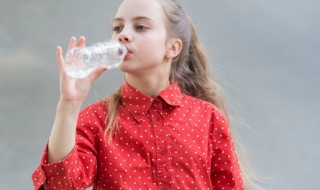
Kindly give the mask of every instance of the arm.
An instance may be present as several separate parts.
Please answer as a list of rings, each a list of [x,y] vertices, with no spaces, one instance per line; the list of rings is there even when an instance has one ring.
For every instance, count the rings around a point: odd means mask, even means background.
[[[238,161],[230,131],[228,124],[223,114],[217,109],[215,109],[212,115],[212,119],[211,123],[212,127],[212,135],[211,139],[212,143],[211,173],[211,181],[214,189],[219,189],[232,190],[230,189],[239,190],[244,190],[244,186]]]
[[[41,189],[45,185],[46,189],[50,189],[69,186],[73,187],[81,187],[82,182],[76,179],[84,179],[82,170],[83,170],[82,162],[79,161],[80,154],[82,154],[76,144],[76,129],[77,121],[80,109],[89,91],[91,85],[102,72],[106,70],[106,67],[99,67],[86,78],[76,79],[68,77],[63,58],[61,47],[57,47],[57,57],[60,75],[60,99],[57,108],[55,120],[43,158],[42,157],[42,162],[33,175],[33,178],[35,189]],[[85,44],[85,40],[82,36],[77,43],[77,47],[83,47]],[[74,37],[70,39],[69,49],[76,46],[76,40]],[[85,175],[90,175],[90,172],[86,171]],[[91,143],[85,141],[79,143]],[[87,156],[93,157],[93,153]],[[83,159],[87,155],[81,155]],[[75,184],[77,180],[79,183]]]
[[[67,156],[61,160],[52,163],[48,163],[48,145],[46,146],[41,163],[34,173],[32,177],[34,184],[34,189],[44,189],[83,189],[92,186],[97,174],[97,157],[98,155],[95,134],[96,136],[104,123],[104,118],[101,119],[101,115],[95,113],[96,107],[93,105],[88,107],[79,113],[76,130],[75,146]]]
[[[78,115],[82,104],[76,104],[61,102],[59,102],[57,108],[56,116],[52,130],[49,138],[48,149],[48,163],[53,163],[61,160],[65,158],[73,149],[75,145],[75,136],[76,126]]]
[[[70,78],[67,74],[67,72],[62,54],[62,48],[58,46],[57,51],[57,57],[60,75],[60,99],[57,107],[57,111],[56,116],[51,134],[49,140],[48,149],[48,159],[49,163],[58,161],[66,157],[71,151],[74,147],[75,143],[75,138],[76,124],[79,112],[82,105],[88,93],[92,83],[100,76],[102,72],[106,70],[106,67],[102,67],[98,68],[92,73],[87,77],[79,79]],[[70,41],[68,50],[76,46],[76,40],[73,36]],[[85,37],[80,37],[77,47],[81,47],[85,46]]]

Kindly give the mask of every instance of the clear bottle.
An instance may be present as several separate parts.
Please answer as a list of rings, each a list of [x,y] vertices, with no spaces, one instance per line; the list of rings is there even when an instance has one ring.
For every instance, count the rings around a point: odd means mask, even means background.
[[[68,76],[75,78],[83,78],[87,76],[97,67],[101,65],[107,65],[109,70],[118,67],[123,61],[127,52],[127,48],[119,42],[115,40],[100,43],[96,43],[90,46],[86,47],[76,47],[71,49],[66,53],[65,60],[66,67]]]

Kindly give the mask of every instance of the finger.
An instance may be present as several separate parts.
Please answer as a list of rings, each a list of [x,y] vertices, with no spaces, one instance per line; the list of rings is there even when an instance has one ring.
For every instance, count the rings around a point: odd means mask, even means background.
[[[79,38],[78,44],[77,42],[77,47],[84,47],[85,45],[85,38],[86,37],[82,36]]]
[[[76,43],[76,37],[72,36],[74,37],[71,37],[69,44],[68,49],[69,50],[75,47]]]
[[[59,45],[56,50],[57,58],[58,65],[60,73],[64,73],[65,69],[64,59],[62,53],[62,49]]]
[[[101,66],[97,68],[88,76],[91,83],[93,83],[102,73],[108,69],[107,66]]]

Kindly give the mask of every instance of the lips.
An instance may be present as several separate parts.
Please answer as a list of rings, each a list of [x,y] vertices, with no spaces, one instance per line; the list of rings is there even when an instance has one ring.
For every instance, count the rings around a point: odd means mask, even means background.
[[[126,59],[132,54],[132,51],[128,48],[127,47],[127,52],[125,56],[125,60]]]
[[[131,48],[126,47],[127,49],[127,53],[131,53],[133,52],[129,49]]]

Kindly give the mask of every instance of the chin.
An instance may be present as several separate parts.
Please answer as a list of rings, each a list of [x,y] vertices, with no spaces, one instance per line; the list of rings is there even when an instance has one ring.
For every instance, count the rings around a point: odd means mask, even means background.
[[[118,66],[118,68],[120,71],[128,73],[129,71],[129,74],[131,70],[132,71],[133,70],[132,65],[131,65],[127,62],[125,62],[121,64]]]
[[[139,77],[143,76],[146,70],[145,68],[138,67],[137,65],[131,64],[120,64],[118,68],[121,72],[126,73],[132,75],[139,76]]]

